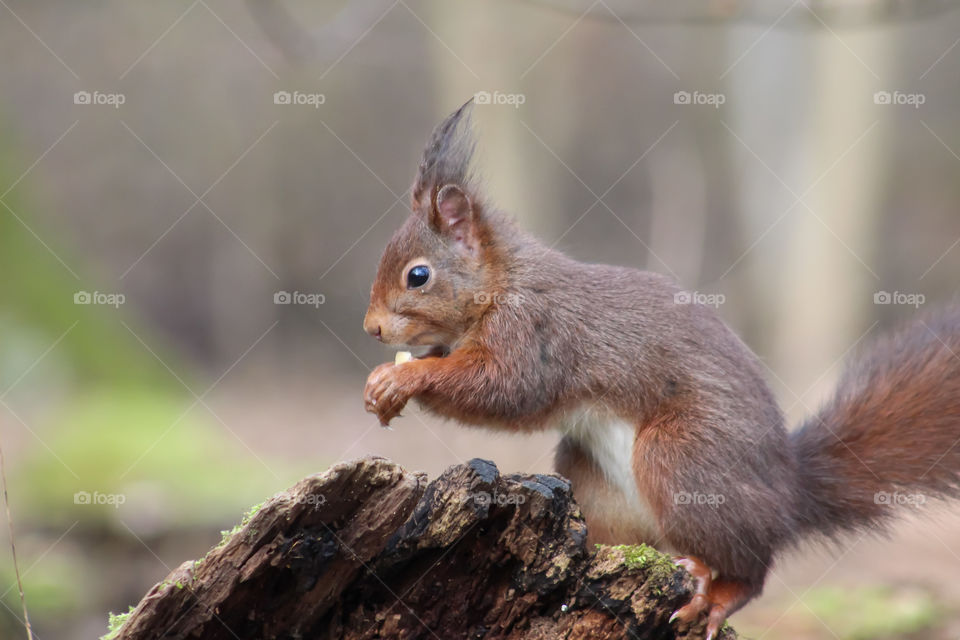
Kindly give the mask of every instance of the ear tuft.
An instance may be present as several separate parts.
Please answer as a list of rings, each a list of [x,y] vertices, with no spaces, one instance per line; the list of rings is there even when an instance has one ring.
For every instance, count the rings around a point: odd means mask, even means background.
[[[431,196],[439,186],[451,183],[465,187],[471,183],[471,162],[475,146],[472,131],[470,113],[473,102],[472,97],[435,128],[423,153],[413,187],[412,198],[415,207]]]

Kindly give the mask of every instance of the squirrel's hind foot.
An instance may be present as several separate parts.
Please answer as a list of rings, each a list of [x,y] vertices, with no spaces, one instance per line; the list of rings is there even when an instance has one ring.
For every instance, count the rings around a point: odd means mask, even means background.
[[[694,594],[690,602],[673,613],[670,622],[677,620],[686,625],[696,624],[702,614],[707,613],[707,622],[704,640],[715,640],[727,617],[753,597],[755,590],[745,582],[721,578],[713,579],[711,569],[701,560],[692,556],[674,558],[674,563],[687,570],[693,578],[695,585]]]

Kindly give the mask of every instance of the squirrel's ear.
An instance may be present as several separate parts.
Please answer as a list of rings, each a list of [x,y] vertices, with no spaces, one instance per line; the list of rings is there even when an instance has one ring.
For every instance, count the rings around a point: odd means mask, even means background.
[[[471,201],[463,189],[455,184],[447,184],[440,188],[436,193],[430,215],[430,225],[432,229],[461,249],[475,256],[479,248],[477,229],[477,222]]]

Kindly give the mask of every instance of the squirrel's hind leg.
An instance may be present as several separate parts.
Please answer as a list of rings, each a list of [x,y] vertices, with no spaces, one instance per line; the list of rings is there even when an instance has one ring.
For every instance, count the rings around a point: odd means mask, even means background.
[[[707,613],[707,625],[705,633],[705,640],[713,640],[728,617],[756,595],[758,590],[745,581],[726,579],[720,576],[713,580],[711,569],[698,558],[689,556],[675,558],[674,563],[685,568],[693,577],[695,584],[695,592],[689,603],[676,611],[671,617],[671,621],[678,620],[687,625],[695,623],[703,613]]]
[[[698,558],[691,556],[680,556],[674,558],[674,563],[688,571],[694,580],[694,594],[690,602],[673,613],[669,621],[679,620],[688,624],[695,622],[703,612],[709,608],[708,592],[712,584],[712,570]]]

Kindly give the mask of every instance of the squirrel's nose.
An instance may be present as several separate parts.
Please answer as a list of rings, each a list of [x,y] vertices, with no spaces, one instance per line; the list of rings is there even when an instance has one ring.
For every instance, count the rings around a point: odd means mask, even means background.
[[[367,333],[373,337],[377,338],[378,340],[382,341],[382,334],[381,327],[379,323],[373,322],[364,322],[364,328]]]

